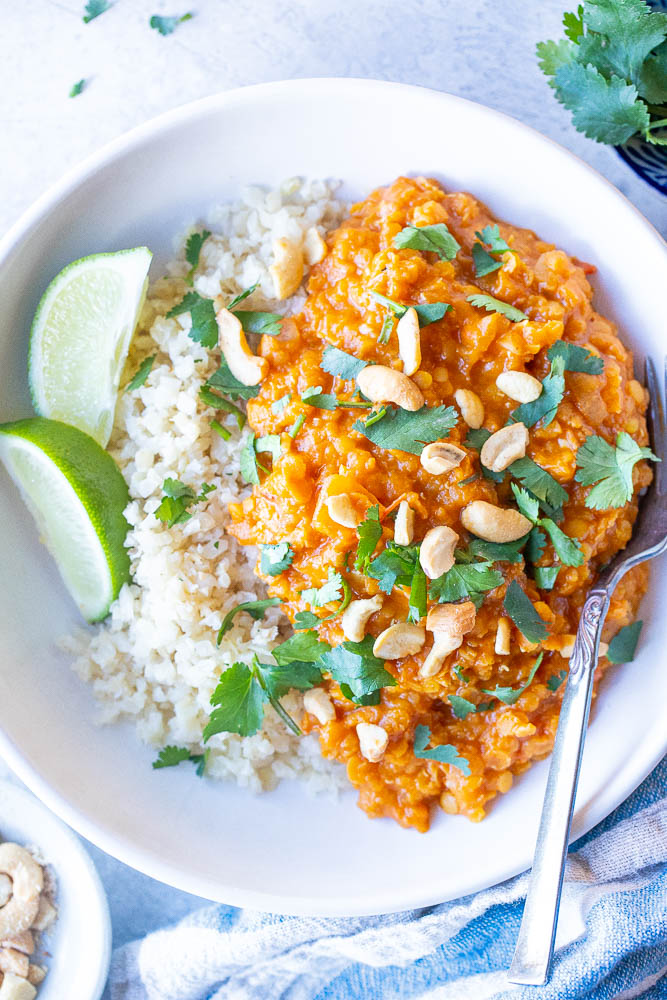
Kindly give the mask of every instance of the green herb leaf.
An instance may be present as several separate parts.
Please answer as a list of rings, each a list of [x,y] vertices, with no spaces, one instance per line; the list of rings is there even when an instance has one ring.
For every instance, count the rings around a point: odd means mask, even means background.
[[[409,608],[408,621],[414,623],[419,623],[426,614],[427,606],[427,581],[426,576],[418,558],[415,562],[410,588]]]
[[[203,732],[203,739],[206,743],[212,736],[221,732],[232,732],[244,736],[254,735],[263,723],[265,694],[254,672],[244,663],[236,662],[222,673],[218,684],[211,697],[211,705],[215,707]]]
[[[547,352],[547,356],[551,362],[558,358],[563,358],[564,370],[574,372],[581,372],[598,375],[604,371],[604,363],[602,358],[595,355],[583,347],[562,340],[558,340],[551,345]]]
[[[564,13],[563,18],[563,24],[565,29],[564,34],[573,42],[577,43],[584,33],[583,16],[583,5],[580,3],[576,13]]]
[[[338,401],[335,395],[331,394],[326,394],[322,392],[322,386],[316,386],[307,387],[301,395],[302,401],[316,408],[328,410],[335,410],[338,406]]]
[[[453,260],[460,249],[460,245],[444,223],[440,223],[420,227],[409,225],[396,235],[393,241],[394,247],[398,249],[407,248],[423,251],[434,252],[443,260]]]
[[[186,312],[190,312],[191,320],[191,327],[188,333],[191,339],[207,348],[214,348],[218,342],[218,329],[213,300],[201,296],[195,291],[190,291],[184,297],[180,303],[175,306],[166,314],[169,319]]]
[[[220,436],[223,440],[228,441],[232,436],[230,431],[216,420],[212,419],[209,423],[209,425],[214,432]]]
[[[547,638],[548,634],[546,624],[516,580],[512,580],[507,589],[503,604],[505,611],[525,637],[531,642],[539,642]]]
[[[342,598],[343,580],[341,574],[329,566],[328,573],[328,579],[321,587],[306,589],[301,592],[301,599],[313,608],[320,607]]]
[[[523,515],[534,523],[537,523],[539,516],[539,503],[536,497],[532,497],[523,488],[518,486],[512,482],[511,488],[516,500],[518,508]]]
[[[86,82],[85,78],[80,79],[80,80],[73,84],[68,94],[68,98],[73,98],[80,95],[83,91],[85,87]]]
[[[592,64],[584,66],[575,61],[558,67],[554,77],[555,90],[559,101],[572,112],[572,121],[576,128],[593,140],[614,145],[622,145],[635,133],[645,134],[651,122],[646,105],[641,101],[636,87],[616,75],[607,80]]]
[[[476,705],[468,700],[460,696],[450,694],[448,697],[453,713],[456,718],[464,720],[470,714],[476,712]]]
[[[476,275],[480,277],[493,272],[502,266],[502,260],[496,260],[491,254],[509,252],[516,253],[500,235],[498,224],[484,226],[481,232],[477,230],[475,234],[479,242],[473,243],[472,254]],[[486,251],[484,244],[491,249]]]
[[[409,308],[414,308],[417,314],[420,327],[424,327],[443,318],[446,313],[452,308],[450,304],[442,302],[417,304],[411,306],[398,303],[372,290],[371,294],[375,299],[388,307],[394,315],[400,318],[407,312]],[[393,320],[390,315],[389,331],[386,336],[386,340],[379,339],[383,344],[388,341],[390,332],[393,327]]]
[[[274,434],[270,435],[265,435],[257,438],[255,442],[255,451],[258,453],[267,453],[271,454],[274,465],[280,457],[282,452],[280,435]]]
[[[280,542],[275,544],[264,544],[260,545],[261,554],[260,565],[260,572],[272,576],[276,576],[288,569],[291,565],[294,557],[294,553],[289,542]]]
[[[379,519],[379,505],[376,504],[367,510],[364,520],[357,528],[357,532],[359,539],[354,565],[355,570],[366,573],[372,556],[378,543],[382,536],[382,526]]]
[[[219,368],[209,379],[205,384],[210,388],[215,389],[234,400],[241,399],[247,400],[256,397],[259,392],[259,386],[246,386],[234,377],[223,357],[222,359]]]
[[[547,41],[538,43],[536,47],[539,67],[546,76],[551,78],[548,82],[551,87],[556,88],[553,78],[560,67],[573,61],[576,53],[575,46],[565,39],[557,41]]]
[[[597,484],[590,492],[585,501],[587,507],[598,510],[622,507],[632,499],[633,493],[632,472],[636,463],[642,459],[660,461],[648,447],[640,447],[626,432],[620,432],[617,438],[615,448],[598,435],[590,435],[578,450],[576,480],[584,485]]]
[[[192,488],[175,479],[167,478],[163,484],[163,498],[155,513],[155,517],[162,522],[169,528],[188,521],[192,516],[188,509],[196,503],[203,502],[216,487],[203,483],[201,492],[198,496]]]
[[[299,414],[290,428],[287,433],[294,440],[302,428],[305,421],[305,414]]]
[[[193,754],[186,748],[169,745],[163,748],[159,753],[157,759],[153,762],[152,767],[156,769],[175,766],[184,761],[188,761],[196,765],[196,773],[200,778],[204,775],[209,753],[208,749],[203,754]]]
[[[270,653],[279,665],[286,666],[295,661],[313,663],[318,662],[323,655],[331,650],[331,645],[319,639],[317,632],[309,629],[308,631],[300,632],[274,648]]]
[[[477,429],[469,429],[464,443],[465,447],[472,448],[479,451],[491,435],[491,432],[487,429],[482,427]]]
[[[557,673],[550,676],[547,681],[547,687],[549,691],[554,692],[558,690],[567,676],[567,669],[563,669]]]
[[[246,421],[246,416],[241,410],[209,388],[209,384],[207,383],[199,388],[199,397],[205,405],[227,412],[235,416],[238,428],[242,429]]]
[[[476,276],[481,277],[485,276],[501,268],[502,266],[502,260],[495,259],[479,242],[474,242],[472,249],[472,255]]]
[[[543,390],[540,396],[534,401],[522,404],[511,413],[512,421],[523,422],[526,427],[530,427],[543,419],[543,427],[548,426],[554,418],[565,391],[564,368],[564,360],[560,357],[556,357],[551,364],[550,372],[542,382]]]
[[[203,244],[212,233],[207,230],[200,232],[191,233],[186,242],[185,251],[185,257],[187,262],[191,265],[185,279],[187,284],[192,285],[194,274],[199,264],[200,255]]]
[[[596,0],[585,5],[584,20],[590,39],[592,32],[597,42],[600,36],[605,36],[604,57],[607,64],[620,76],[629,80],[635,80],[643,63],[652,50],[661,43],[667,34],[667,15],[659,12],[650,12],[646,4],[638,0]]]
[[[405,546],[400,545],[390,540],[383,551],[369,563],[366,574],[378,580],[380,588],[383,592],[389,594],[395,585],[404,586],[411,586],[416,563],[419,557],[419,546],[415,545]]]
[[[328,345],[325,349],[320,364],[320,368],[331,375],[337,376],[344,380],[351,381],[355,380],[360,371],[369,364],[367,361],[363,361],[335,347]]]
[[[85,13],[82,19],[84,23],[88,23],[111,8],[112,4],[107,1],[109,0],[88,0],[85,7]]]
[[[144,359],[141,363],[135,374],[125,387],[125,392],[133,391],[144,385],[151,371],[157,355],[153,355]]]
[[[423,759],[433,760],[456,767],[468,777],[471,772],[468,760],[460,755],[457,748],[450,744],[436,746],[429,750],[425,748],[431,740],[431,732],[429,727],[425,725],[418,725],[415,730],[413,749],[415,757]]]
[[[300,611],[296,613],[294,621],[294,628],[298,630],[309,630],[320,625],[320,618],[312,612],[306,611]]]
[[[228,311],[234,311],[237,306],[255,292],[261,282],[258,281],[235,296],[231,300],[226,307]]]
[[[382,419],[373,423],[356,420],[352,427],[379,447],[394,450],[401,450],[417,455],[421,454],[424,444],[432,442],[446,436],[451,428],[457,423],[458,415],[453,407],[438,406],[434,407],[423,406],[420,410],[412,412],[401,409],[388,409]]]
[[[239,456],[240,469],[241,475],[245,483],[252,485],[259,485],[260,480],[256,457],[255,444],[255,434],[251,432],[247,438]]]
[[[492,561],[505,561],[511,563],[518,563],[522,560],[521,550],[526,543],[528,536],[524,536],[516,541],[503,543],[496,543],[477,538],[472,539],[469,545],[469,549],[472,555],[481,559]]]
[[[501,314],[513,322],[520,322],[528,319],[527,315],[517,308],[511,305],[489,295],[483,294],[475,294],[467,297],[467,299],[473,306],[484,309],[489,312],[496,312]]]
[[[555,584],[556,579],[560,569],[560,566],[540,567],[535,566],[533,572],[535,582],[538,588],[544,590],[552,590]]]
[[[271,405],[271,409],[274,414],[279,415],[283,412],[289,403],[292,396],[289,393],[274,401]]]
[[[443,603],[451,603],[466,597],[475,600],[485,593],[501,585],[504,581],[502,574],[493,568],[493,562],[481,562],[464,564],[457,563],[443,575],[436,579],[432,580],[429,590],[429,597],[433,600]]]
[[[553,545],[557,556],[564,565],[577,566],[582,565],[584,557],[576,542],[567,535],[549,518],[541,518],[539,521],[540,526],[546,531]]]
[[[150,18],[149,23],[150,27],[158,31],[161,35],[166,36],[172,34],[179,25],[191,19],[194,15],[190,12],[180,16],[166,16],[154,15]]]
[[[497,686],[494,690],[489,690],[483,689],[483,693],[490,695],[508,705],[512,705],[516,703],[521,695],[525,692],[532,682],[543,658],[543,653],[540,653],[536,660],[525,684],[517,689],[506,687]]]
[[[513,462],[509,467],[510,474],[521,482],[524,487],[541,500],[553,507],[561,507],[568,499],[568,492],[548,472],[540,467],[531,458],[527,456]]]
[[[346,641],[325,653],[319,662],[322,669],[328,671],[341,686],[345,685],[351,694],[353,702],[372,695],[383,687],[396,685],[394,677],[384,668],[384,661],[375,656],[372,651],[375,638],[367,636],[359,643]]]
[[[267,609],[281,604],[280,598],[267,598],[241,603],[227,613],[223,620],[217,635],[217,644],[219,645],[225,634],[230,631],[233,626],[234,619],[239,612],[246,612],[255,620],[259,620],[263,618]]]
[[[277,314],[269,312],[246,310],[234,310],[234,315],[240,320],[243,330],[247,333],[261,335],[276,336],[280,335],[284,318],[281,314]]]
[[[527,544],[524,553],[524,557],[528,562],[535,563],[540,559],[543,554],[546,547],[546,535],[535,525],[529,533],[527,537]]]
[[[610,642],[607,657],[613,663],[624,663],[631,662],[634,658],[639,637],[643,624],[640,619],[632,624],[622,627]]]

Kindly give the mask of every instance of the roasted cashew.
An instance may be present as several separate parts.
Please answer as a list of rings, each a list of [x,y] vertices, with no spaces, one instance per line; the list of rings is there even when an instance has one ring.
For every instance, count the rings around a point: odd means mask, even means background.
[[[479,396],[471,390],[465,389],[460,389],[455,392],[454,397],[459,408],[464,421],[471,429],[479,429],[482,425],[484,418],[484,408],[481,400]]]
[[[414,412],[420,409],[424,404],[424,397],[418,386],[406,375],[386,366],[380,365],[368,365],[357,374],[357,383],[362,393],[373,402],[391,402],[403,409]]]
[[[441,671],[446,656],[461,646],[464,634],[470,631],[474,627],[476,616],[476,610],[474,605],[470,600],[459,604],[451,603],[437,605],[431,609],[427,617],[426,628],[433,633],[433,645],[419,672],[420,677],[427,678],[434,676]]]
[[[467,452],[463,449],[451,443],[443,441],[436,441],[425,446],[422,450],[420,457],[420,463],[426,471],[434,475],[439,475],[450,471],[458,466],[465,459]]]
[[[303,252],[306,264],[312,266],[321,261],[327,253],[327,245],[322,237],[316,227],[310,227],[305,234],[303,244]]]
[[[448,526],[441,525],[430,529],[425,535],[420,548],[419,558],[422,568],[429,579],[436,579],[453,567],[455,560],[455,551],[459,538],[458,534]]]
[[[12,879],[12,895],[8,902],[0,909],[0,938],[4,939],[31,927],[38,911],[40,894],[43,887],[43,872],[41,867],[23,847],[13,843],[5,842],[0,845],[0,872]]]
[[[277,299],[282,300],[290,297],[298,289],[303,277],[304,269],[303,252],[301,246],[284,237],[273,240],[273,247],[274,263],[268,268],[272,278]]]
[[[385,750],[388,743],[388,735],[382,727],[364,722],[357,724],[356,729],[360,747],[360,751],[363,757],[372,762],[376,762],[380,760]]]
[[[410,376],[417,372],[421,363],[421,351],[420,328],[418,315],[414,307],[410,307],[399,320],[396,330],[398,339],[399,355],[403,363],[403,371],[406,376]]]
[[[532,529],[532,522],[518,511],[512,508],[502,508],[481,500],[475,500],[468,504],[461,513],[461,521],[466,530],[485,540],[499,543],[519,540]]]
[[[420,650],[424,644],[426,638],[424,628],[418,625],[405,622],[399,622],[393,624],[378,635],[373,646],[373,654],[378,657],[387,660],[397,659],[412,655]]]
[[[265,377],[268,367],[266,359],[254,355],[249,349],[243,328],[238,317],[224,307],[215,314],[219,332],[219,345],[231,372],[243,385],[249,386],[256,385]]]
[[[529,437],[527,428],[521,421],[506,426],[491,435],[485,442],[480,452],[480,463],[491,471],[498,473],[503,471],[515,461],[525,456]]]
[[[384,602],[383,598],[380,594],[368,599],[353,600],[343,613],[341,620],[341,626],[346,639],[350,641],[361,642],[365,635],[365,629],[369,618],[375,613],[381,610]]]
[[[496,386],[503,394],[520,403],[527,403],[536,400],[541,394],[543,390],[542,382],[527,373],[515,371],[507,371],[498,375],[496,379]]]
[[[394,541],[400,545],[410,545],[414,537],[415,513],[406,500],[403,500],[399,505],[394,524]]]
[[[335,709],[327,692],[322,687],[315,687],[305,692],[304,697],[304,709],[315,717],[320,724],[324,725],[333,720],[336,715]]]

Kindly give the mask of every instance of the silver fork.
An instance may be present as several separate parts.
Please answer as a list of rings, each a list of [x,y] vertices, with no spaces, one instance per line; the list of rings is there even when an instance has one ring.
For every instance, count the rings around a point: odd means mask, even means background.
[[[513,960],[508,975],[509,981],[516,984],[543,985],[548,979],[552,960],[563,876],[582,756],[601,632],[614,588],[627,571],[641,562],[658,556],[667,549],[667,511],[665,503],[667,488],[665,411],[655,367],[651,359],[646,359],[646,381],[650,396],[648,423],[652,449],[661,462],[655,465],[653,481],[641,503],[636,529],[628,545],[602,573],[584,603],[570,665],[550,767],[529,887]],[[664,389],[667,396],[667,369]]]

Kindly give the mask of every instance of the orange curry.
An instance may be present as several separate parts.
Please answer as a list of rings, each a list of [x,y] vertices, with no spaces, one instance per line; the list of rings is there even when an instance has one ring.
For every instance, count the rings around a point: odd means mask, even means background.
[[[561,566],[552,590],[539,590],[524,561],[495,563],[505,582],[484,594],[470,630],[434,677],[418,673],[433,643],[430,631],[419,653],[385,662],[397,685],[382,688],[378,705],[359,705],[344,697],[335,680],[324,681],[336,715],[324,725],[307,712],[302,728],[318,732],[323,753],[346,764],[350,781],[359,789],[359,804],[371,816],[390,816],[403,825],[428,830],[432,805],[481,821],[488,801],[511,788],[515,776],[552,750],[564,684],[553,690],[549,680],[567,670],[567,657],[586,594],[601,566],[629,541],[637,511],[637,494],[651,479],[646,461],[635,465],[633,500],[619,509],[593,510],[583,505],[589,490],[574,480],[577,449],[591,433],[613,442],[621,430],[646,445],[646,390],[633,378],[633,359],[611,323],[593,309],[588,267],[525,230],[500,222],[498,231],[513,251],[497,256],[503,266],[483,277],[477,277],[471,254],[476,232],[495,221],[485,206],[466,193],[448,193],[434,180],[400,178],[353,207],[349,218],[327,238],[327,256],[312,270],[304,310],[285,323],[280,338],[263,337],[260,350],[269,367],[258,395],[248,403],[248,421],[257,435],[281,434],[282,455],[247,499],[231,506],[232,533],[244,544],[290,542],[294,555],[290,568],[274,577],[265,577],[270,595],[279,597],[290,619],[308,608],[300,593],[323,584],[331,567],[342,573],[355,599],[379,594],[378,580],[351,568],[358,541],[357,530],[332,521],[325,501],[333,494],[350,494],[378,505],[383,532],[377,551],[393,536],[395,510],[404,499],[415,513],[415,543],[433,526],[447,525],[458,534],[461,549],[471,540],[459,517],[471,500],[484,500],[501,507],[516,506],[507,476],[499,483],[480,474],[479,450],[464,445],[469,431],[454,400],[457,389],[473,390],[484,406],[483,426],[493,433],[504,426],[517,403],[496,387],[498,374],[518,370],[542,380],[549,372],[548,347],[560,339],[579,345],[605,361],[602,375],[566,371],[565,393],[552,422],[530,427],[526,454],[564,486],[569,495],[558,526],[578,544],[585,558],[581,566]],[[395,324],[387,344],[380,342],[387,306],[370,294],[374,291],[402,305],[442,302],[452,305],[442,319],[421,327],[421,366],[412,376],[428,407],[454,405],[458,421],[445,438],[466,451],[460,465],[441,475],[427,473],[416,454],[379,447],[352,428],[368,409],[315,409],[300,398],[310,386],[347,400],[360,399],[354,383],[326,373],[319,365],[328,344],[356,357],[402,371]],[[510,622],[509,654],[494,651],[506,588],[516,579],[546,624],[549,633],[538,649]],[[409,224],[421,227],[444,222],[462,248],[452,261],[415,249],[394,247],[394,237]],[[644,564],[627,575],[613,596],[604,638],[632,621],[648,581]],[[544,655],[533,681],[512,705],[491,699],[491,706],[458,719],[447,699],[453,694],[479,706],[497,686],[519,688],[526,683],[540,649]],[[452,744],[469,763],[470,775],[451,764],[416,757],[413,745],[416,726],[429,726],[432,746]],[[395,586],[365,627],[372,637],[408,617],[408,592]],[[377,761],[362,755],[356,726],[361,722],[381,726],[389,736],[385,750]],[[519,322],[474,306],[466,298],[479,291],[520,308],[529,319]],[[319,636],[335,647],[344,641],[339,614],[320,624]],[[559,564],[549,540],[536,566]],[[600,659],[596,683],[609,663]],[[335,613],[335,603],[318,614]]]

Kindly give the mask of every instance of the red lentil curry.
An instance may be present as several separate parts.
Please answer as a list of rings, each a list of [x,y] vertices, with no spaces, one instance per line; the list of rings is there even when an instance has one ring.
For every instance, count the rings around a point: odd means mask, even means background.
[[[628,542],[637,513],[637,494],[652,478],[641,452],[632,469],[632,482],[619,506],[590,506],[591,480],[577,473],[585,441],[604,439],[612,451],[622,431],[638,446],[647,445],[646,391],[633,376],[633,358],[610,322],[594,310],[588,275],[593,269],[527,231],[498,221],[469,193],[447,193],[435,180],[400,178],[353,207],[350,216],[327,240],[327,254],[311,271],[306,304],[277,337],[263,337],[259,352],[267,364],[258,394],[248,404],[248,422],[257,435],[280,435],[281,455],[245,501],[231,506],[232,532],[242,543],[269,546],[288,542],[291,562],[282,572],[261,574],[300,633],[333,647],[338,670],[323,670],[316,697],[307,698],[303,730],[318,732],[323,755],[344,762],[365,812],[426,831],[434,804],[478,822],[496,793],[509,791],[516,776],[552,750],[571,647],[585,596],[601,566]],[[626,575],[612,600],[603,638],[607,640],[633,620],[648,580],[644,564]],[[493,434],[511,427],[509,450]],[[596,672],[596,686],[610,662],[603,655]],[[441,304],[416,316],[406,307]],[[370,537],[371,553],[359,549],[360,537]],[[379,595],[371,606],[355,604]]]

